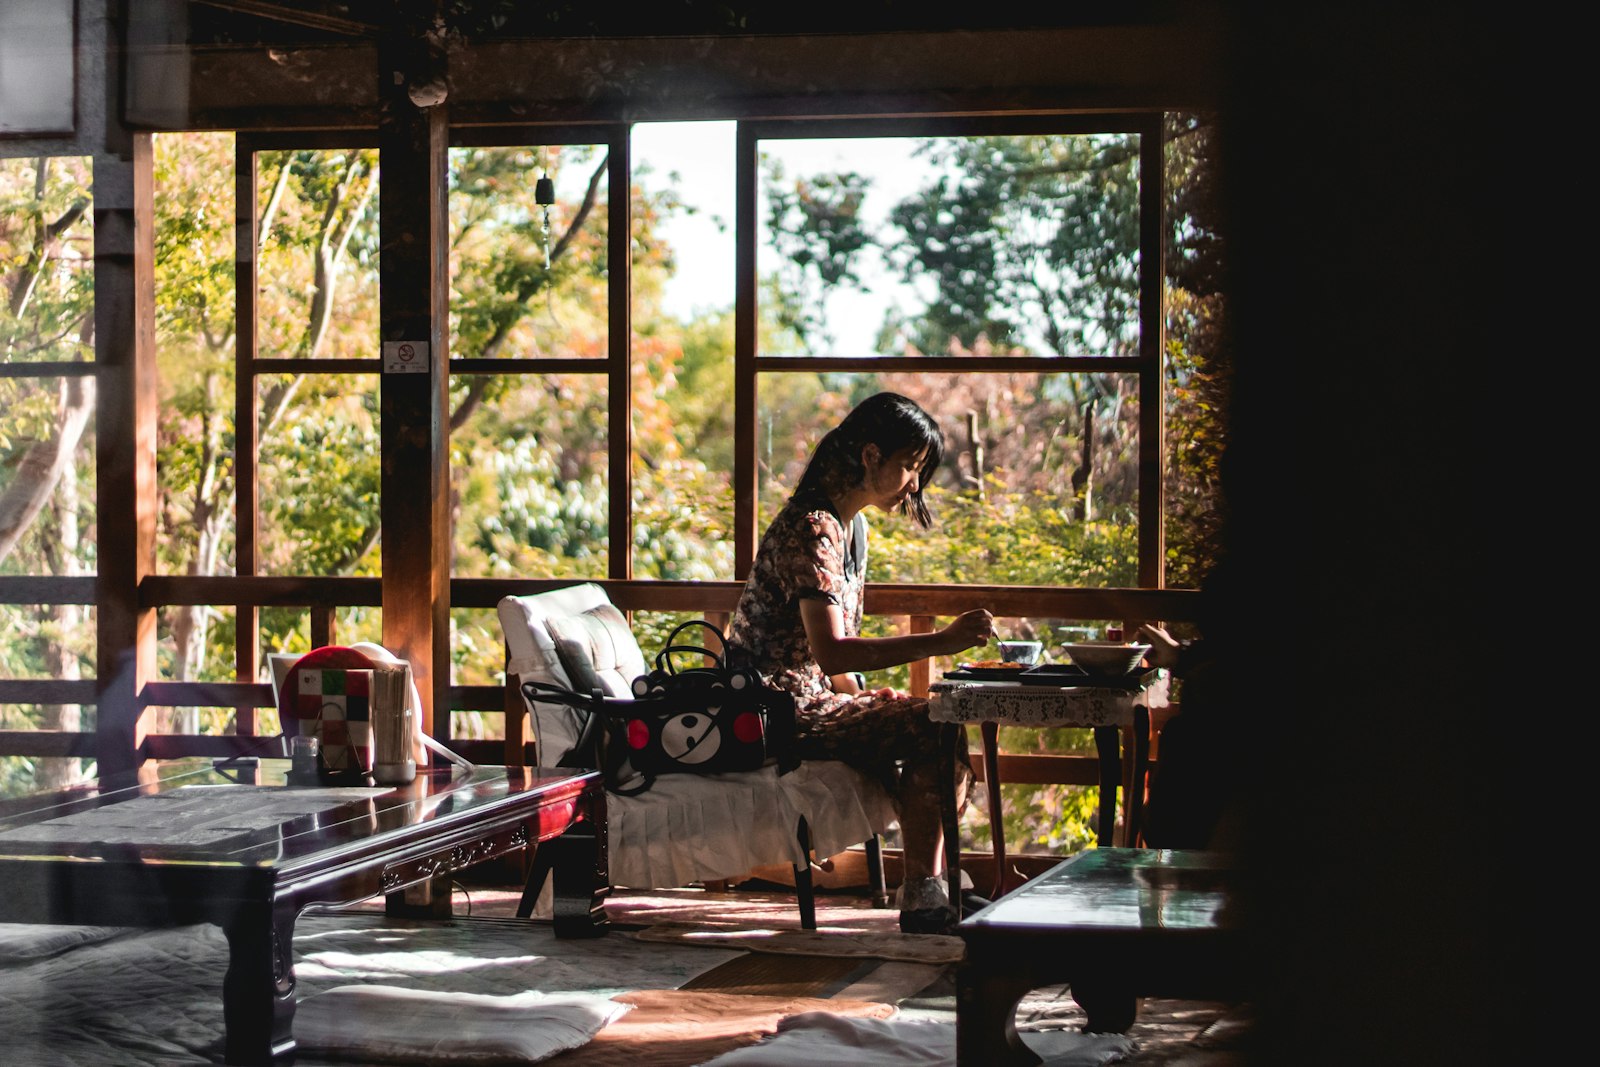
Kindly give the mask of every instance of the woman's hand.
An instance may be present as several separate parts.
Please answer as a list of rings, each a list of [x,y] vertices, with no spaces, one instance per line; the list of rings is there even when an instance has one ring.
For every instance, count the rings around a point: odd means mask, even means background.
[[[958,653],[970,648],[986,644],[994,635],[993,614],[985,609],[974,609],[958,616],[941,632],[950,642],[946,651],[950,654]]]
[[[1137,634],[1152,646],[1145,657],[1151,666],[1171,670],[1177,665],[1180,644],[1164,628],[1151,624],[1140,625]]]

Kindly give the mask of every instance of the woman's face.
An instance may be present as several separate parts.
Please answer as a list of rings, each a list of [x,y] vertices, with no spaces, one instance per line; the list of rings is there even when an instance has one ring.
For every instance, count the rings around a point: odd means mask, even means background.
[[[919,476],[929,452],[928,446],[909,446],[882,457],[875,446],[869,446],[864,458],[866,473],[865,483],[871,497],[869,502],[886,511],[894,511],[919,488]]]

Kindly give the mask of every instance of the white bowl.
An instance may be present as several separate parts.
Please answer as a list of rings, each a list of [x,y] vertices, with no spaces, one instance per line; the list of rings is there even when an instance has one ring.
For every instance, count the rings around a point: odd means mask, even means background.
[[[1074,664],[1091,673],[1120,675],[1128,673],[1136,669],[1151,646],[1147,644],[1112,642],[1067,643],[1061,647]]]

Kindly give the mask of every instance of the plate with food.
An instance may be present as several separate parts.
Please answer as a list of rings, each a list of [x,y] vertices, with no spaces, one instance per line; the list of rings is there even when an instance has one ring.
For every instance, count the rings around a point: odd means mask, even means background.
[[[955,670],[945,672],[944,678],[956,680],[969,679],[1017,680],[1028,666],[1019,662],[1000,660],[981,660],[958,664]]]

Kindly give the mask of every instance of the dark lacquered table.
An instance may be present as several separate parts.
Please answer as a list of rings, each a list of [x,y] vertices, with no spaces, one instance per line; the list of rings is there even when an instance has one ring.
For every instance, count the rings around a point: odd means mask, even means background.
[[[555,934],[566,938],[603,934],[608,883],[603,783],[598,772],[555,774],[534,768],[480,767],[425,769],[408,785],[335,791],[275,785],[270,771],[245,784],[208,769],[119,790],[86,789],[8,802],[0,818],[0,921],[153,927],[214,923],[222,927],[231,949],[223,985],[226,1062],[259,1065],[292,1057],[295,998],[292,940],[296,918],[307,906],[347,904],[410,887],[515,850],[534,846],[545,854],[535,868],[553,871]]]
[[[1064,982],[1087,1016],[1086,1032],[1124,1032],[1135,1022],[1139,996],[1163,996],[1185,999],[1236,1000],[1247,995],[1240,929],[1234,919],[1237,872],[1233,859],[1224,853],[1151,849],[1102,848],[1081,852],[961,922],[957,930],[965,943],[965,956],[957,971],[957,1060],[959,1067],[1024,1067],[1041,1061],[1019,1038],[1013,1020],[1019,999],[1030,990]]]

